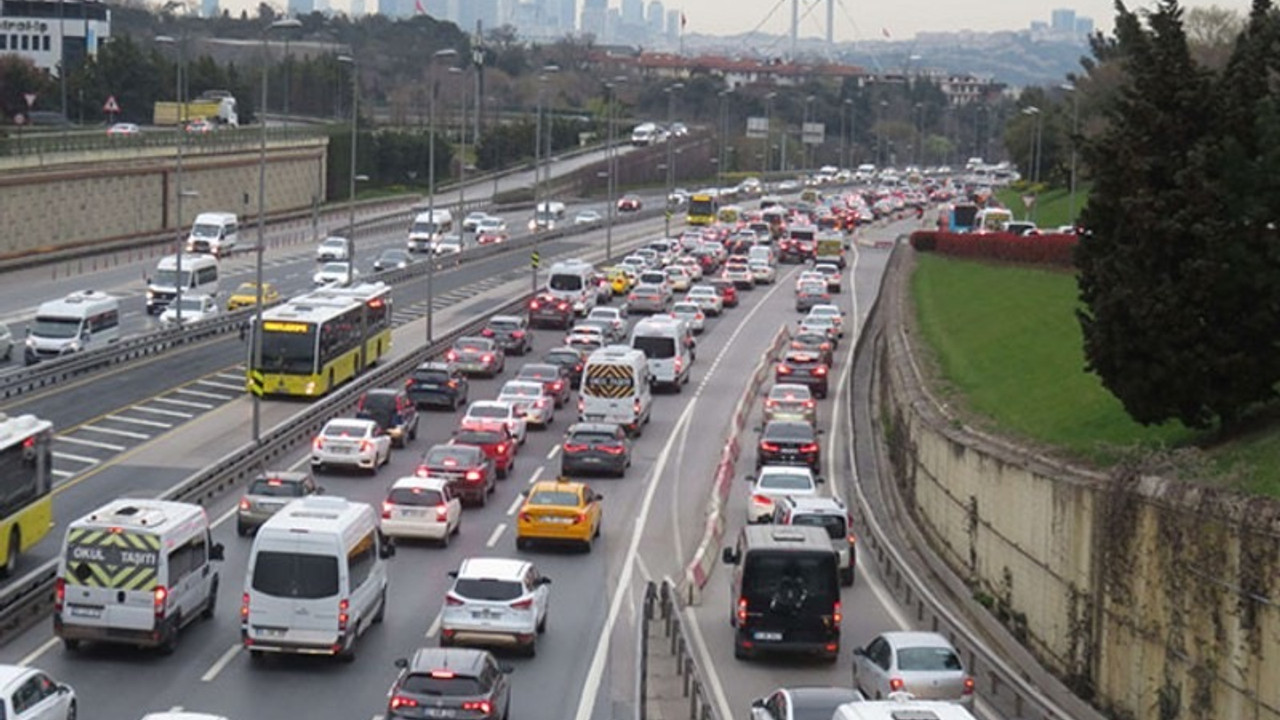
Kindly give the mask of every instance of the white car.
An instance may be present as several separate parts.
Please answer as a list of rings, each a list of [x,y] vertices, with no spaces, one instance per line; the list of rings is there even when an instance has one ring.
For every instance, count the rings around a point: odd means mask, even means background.
[[[504,384],[498,396],[498,401],[510,403],[518,413],[522,413],[526,422],[545,429],[554,421],[554,399],[546,393],[545,386],[539,381],[510,380]]]
[[[508,233],[506,221],[499,217],[491,216],[486,216],[477,223],[475,231],[477,235],[484,234],[492,234],[499,235]]]
[[[463,249],[463,241],[460,235],[450,234],[439,239],[433,246],[435,255],[449,255],[461,253]]]
[[[695,334],[701,334],[705,326],[705,315],[701,307],[697,302],[685,300],[677,302],[673,305],[670,315],[674,318],[684,320]]]
[[[475,232],[480,222],[490,216],[486,212],[480,211],[473,211],[466,216],[462,223],[462,230],[468,232]]]
[[[359,271],[351,266],[346,262],[327,262],[313,275],[313,283],[317,286],[324,286],[333,285],[346,286],[352,284],[359,276]]]
[[[757,284],[773,284],[776,280],[776,270],[772,264],[762,260],[748,261],[748,267],[754,277]]]
[[[807,283],[822,283],[825,287],[826,281],[826,276],[814,270],[804,270],[797,278],[795,286],[797,290],[803,285]]]
[[[746,519],[748,523],[766,522],[773,516],[775,501],[786,496],[800,497],[805,496],[816,496],[821,479],[816,477],[810,469],[803,466],[767,465],[761,468],[757,476],[747,478],[754,481],[746,511]]]
[[[536,654],[537,637],[545,630],[549,606],[549,579],[541,575],[533,564],[524,560],[488,557],[464,559],[458,570],[449,574],[455,579],[446,596],[440,619],[440,644],[444,646],[477,644],[516,645],[530,655]]]
[[[383,534],[393,537],[436,540],[447,546],[451,537],[459,532],[461,517],[461,501],[446,478],[408,476],[395,481],[382,505],[380,526]]]
[[[828,290],[839,294],[842,290],[842,274],[839,266],[832,263],[819,263],[814,266],[814,271],[820,273],[824,278],[828,286]]]
[[[9,720],[73,720],[77,715],[77,700],[75,692],[69,685],[56,682],[45,672],[34,668],[16,665],[0,665],[0,716]]]
[[[724,300],[715,287],[708,285],[695,285],[685,295],[684,301],[697,303],[706,315],[717,316],[722,315],[724,308]]]
[[[638,255],[628,255],[621,260],[620,265],[624,267],[632,269],[638,274],[649,268],[649,261],[645,258]]]
[[[521,415],[511,403],[500,401],[474,401],[469,406],[460,424],[464,426],[479,426],[499,422],[503,423],[520,446],[525,443],[527,436],[527,420]]]
[[[831,304],[821,304],[811,307],[806,318],[830,318],[837,330],[838,337],[843,338],[845,333],[843,328],[844,312],[838,306]]]
[[[816,316],[808,315],[799,322],[797,334],[808,332],[821,332],[831,339],[833,347],[838,346],[839,340],[841,336],[841,328],[832,317],[821,315]]]
[[[329,261],[345,261],[349,259],[350,255],[350,244],[347,238],[331,236],[322,241],[317,248],[316,255],[317,260],[322,262]]]
[[[220,313],[220,306],[213,298],[206,295],[184,295],[179,302],[171,302],[160,317],[161,323],[167,326],[177,325],[179,320],[178,314],[179,306],[181,309],[181,323],[184,325],[215,317]]]
[[[375,475],[378,468],[390,461],[391,437],[372,420],[345,418],[334,418],[327,423],[313,441],[310,462],[313,469],[317,471],[336,466],[366,470]]]
[[[671,287],[674,291],[686,291],[691,287],[692,283],[691,273],[682,265],[669,265],[665,267],[666,276]]]
[[[586,320],[592,321],[607,322],[613,329],[613,334],[615,338],[625,337],[628,329],[628,323],[621,309],[612,307],[595,307],[588,315]]]
[[[107,131],[108,136],[135,136],[141,134],[141,128],[135,123],[114,123]]]
[[[592,210],[585,210],[578,212],[574,219],[574,225],[594,224],[601,221],[605,218],[598,211]]]
[[[697,282],[702,280],[704,275],[703,269],[699,261],[695,258],[691,256],[683,256],[674,262],[685,269],[689,274],[692,281]]]

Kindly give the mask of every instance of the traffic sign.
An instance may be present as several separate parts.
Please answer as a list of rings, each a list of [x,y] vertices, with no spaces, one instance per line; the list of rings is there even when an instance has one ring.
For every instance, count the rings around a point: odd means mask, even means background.
[[[1036,195],[1022,195],[1021,199],[1024,205],[1029,208],[1029,207],[1033,206],[1036,200]]]
[[[536,269],[540,267],[540,256],[537,251],[533,251],[530,256],[531,267]]]
[[[110,95],[105,101],[103,107],[103,113],[120,113],[120,108],[114,95]]]
[[[25,93],[24,96],[28,109],[32,108],[37,97],[36,93]]]
[[[249,372],[248,388],[250,392],[259,397],[263,397],[265,390],[265,376],[259,371],[254,370]]]

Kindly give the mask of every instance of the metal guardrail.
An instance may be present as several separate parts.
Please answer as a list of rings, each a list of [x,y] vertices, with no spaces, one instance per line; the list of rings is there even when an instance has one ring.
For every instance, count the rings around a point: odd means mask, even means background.
[[[655,604],[663,622],[664,636],[669,639],[668,651],[675,659],[678,672],[682,680],[682,692],[689,700],[689,720],[725,720],[710,695],[705,672],[697,660],[682,617],[676,585],[669,579],[664,579],[659,587],[652,581],[647,584],[644,600],[644,610],[641,620],[644,654],[639,676],[636,720],[647,720],[647,702],[643,696],[647,689],[648,624],[653,618]]]
[[[147,131],[134,135],[107,135],[105,128],[95,133],[23,132],[14,131],[0,140],[0,156],[16,157],[59,153],[175,147],[184,139],[187,148],[196,152],[205,149],[225,149],[240,146],[257,147],[261,140],[262,129],[255,124],[235,128],[219,127],[213,132],[181,134],[176,130]],[[266,128],[268,141],[316,139],[327,135],[328,129],[311,126]]]

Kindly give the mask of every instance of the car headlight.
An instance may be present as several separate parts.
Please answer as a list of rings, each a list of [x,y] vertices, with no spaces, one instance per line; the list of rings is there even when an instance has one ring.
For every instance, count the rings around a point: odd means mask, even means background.
[[[26,347],[30,348],[34,350],[37,346],[36,339],[32,337],[28,337],[30,338],[26,338],[25,343]]]
[[[65,346],[63,352],[78,352],[83,348],[79,340],[73,340]]]
[[[146,292],[146,296],[148,300],[153,299],[155,296],[155,292],[149,289]]]

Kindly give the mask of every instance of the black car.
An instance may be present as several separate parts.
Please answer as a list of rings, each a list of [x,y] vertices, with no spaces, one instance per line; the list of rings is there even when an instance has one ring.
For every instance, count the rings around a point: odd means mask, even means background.
[[[451,364],[442,362],[427,362],[418,366],[406,381],[406,392],[419,408],[432,407],[444,407],[454,411],[466,405],[469,397],[469,379]]]
[[[585,357],[581,351],[568,346],[561,346],[548,351],[543,357],[543,362],[559,365],[567,371],[571,385],[576,388],[580,385],[582,373],[585,362]]]
[[[806,350],[797,350],[793,349],[788,351],[781,361],[775,366],[775,381],[779,383],[805,384],[818,399],[826,399],[828,392],[828,377],[831,369],[823,360],[819,353]]]
[[[374,262],[373,269],[376,271],[380,271],[407,267],[414,262],[412,257],[405,249],[385,249]]]
[[[420,477],[437,477],[445,479],[464,502],[483,507],[487,504],[487,496],[496,490],[496,471],[493,462],[480,446],[443,444],[434,446],[423,455],[415,474]]]
[[[546,294],[542,294],[530,299],[528,306],[529,310],[529,325],[535,327],[545,327],[552,326],[567,330],[573,323],[575,315],[572,305],[569,301]]]
[[[560,408],[566,404],[571,396],[572,382],[569,371],[565,366],[550,362],[544,363],[526,363],[520,369],[515,379],[541,382],[545,388],[545,392],[554,399],[555,407]]]
[[[365,392],[357,402],[357,418],[372,420],[385,430],[391,438],[393,447],[404,448],[409,441],[416,439],[419,421],[417,405],[409,396],[406,390],[394,388],[378,388]]]
[[[820,448],[817,437],[819,432],[809,422],[774,420],[765,425],[760,436],[755,466],[757,470],[766,465],[807,465],[817,476],[820,466]]]
[[[439,647],[418,649],[411,659],[397,659],[395,664],[401,672],[390,689],[386,720],[404,718],[466,718],[470,720],[495,720],[509,717],[511,667],[500,665],[489,650]]]
[[[523,355],[532,349],[532,339],[529,329],[529,323],[527,319],[519,316],[501,315],[495,315],[489,321],[481,332],[482,336],[493,339],[508,355]]]
[[[584,474],[606,473],[621,478],[631,463],[631,446],[625,430],[618,425],[610,423],[584,423],[573,424],[568,430],[561,451],[561,475],[568,476]]]

